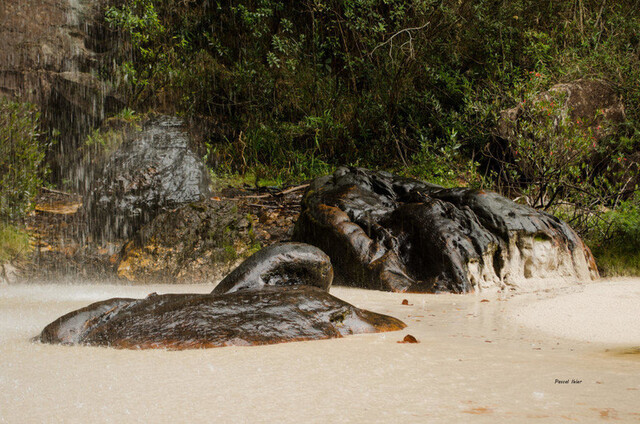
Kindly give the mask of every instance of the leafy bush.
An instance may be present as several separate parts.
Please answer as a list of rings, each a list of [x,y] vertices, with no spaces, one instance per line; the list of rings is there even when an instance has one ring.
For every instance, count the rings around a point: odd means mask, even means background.
[[[640,157],[640,13],[635,1],[544,2],[529,0],[497,3],[489,0],[303,0],[299,1],[245,0],[212,2],[143,0],[120,0],[105,13],[112,27],[121,33],[124,41],[116,58],[119,87],[133,110],[153,109],[181,113],[211,129],[203,141],[207,161],[220,175],[239,172],[260,181],[290,182],[316,176],[344,163],[388,169],[448,186],[463,185],[487,187],[563,217],[587,238],[596,240],[607,224],[637,189]],[[627,120],[595,140],[589,130],[559,113],[559,99],[533,100],[553,85],[581,78],[607,79],[623,95]],[[511,144],[501,146],[507,153],[495,161],[496,129],[501,111],[521,104],[523,119]],[[607,237],[629,244],[624,232],[611,230]]]
[[[640,193],[625,202],[624,200],[615,210],[608,211],[602,215],[598,223],[587,235],[587,241],[597,259],[598,266],[605,275],[640,275]]]
[[[30,249],[28,236],[25,232],[20,230],[15,226],[0,222],[0,265],[6,262],[11,261],[26,254]]]
[[[248,0],[212,2],[141,0],[121,0],[107,10],[106,19],[125,41],[118,51],[116,78],[132,109],[152,108],[183,113],[194,119],[209,121],[213,130],[207,142],[220,153],[224,163],[237,172],[260,166],[277,173],[295,151],[303,169],[318,159],[330,165],[353,163],[376,167],[413,167],[419,173],[432,169],[440,175],[454,174],[456,161],[433,159],[439,152],[455,150],[463,162],[486,164],[480,153],[491,140],[499,111],[521,101],[535,89],[545,90],[554,82],[590,76],[609,79],[625,93],[627,114],[635,128],[640,117],[640,89],[635,83],[640,77],[637,34],[640,27],[640,11],[629,1],[606,4],[598,0],[575,2],[541,2],[530,0],[504,3],[497,9],[493,1],[359,0],[306,0],[290,2],[271,0]],[[548,77],[525,93],[517,93],[534,69]]]
[[[583,191],[587,189],[586,185],[591,184],[588,160],[596,150],[597,140],[592,128],[582,124],[581,120],[572,121],[570,111],[565,110],[564,101],[567,93],[548,93],[542,97],[538,91],[527,90],[519,106],[517,119],[511,121],[505,117],[502,125],[510,127],[512,134],[507,145],[503,147],[502,155],[494,158],[502,162],[500,177],[510,190],[520,192],[530,206],[548,209],[558,200],[571,198],[575,191]],[[534,78],[542,75],[536,72]]]
[[[31,206],[32,201],[42,183],[43,172],[41,168],[45,155],[45,146],[38,140],[38,123],[39,115],[34,105],[14,102],[1,98],[0,103],[0,220],[4,221],[18,219],[24,216]]]

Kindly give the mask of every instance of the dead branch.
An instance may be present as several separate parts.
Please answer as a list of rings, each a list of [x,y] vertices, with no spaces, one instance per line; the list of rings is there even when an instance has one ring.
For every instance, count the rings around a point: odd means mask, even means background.
[[[77,197],[78,195],[76,194],[65,192],[58,190],[52,189],[42,186],[40,189],[47,192],[52,193],[63,195],[71,197]]]
[[[417,31],[423,29],[428,26],[431,22],[427,22],[421,26],[410,28],[406,28],[399,31],[394,34],[385,41],[377,45],[369,54],[371,56],[377,49],[382,47],[388,44],[390,45],[389,52],[389,56],[391,57],[393,46],[393,42],[394,38],[401,34],[405,33],[409,35],[409,40],[400,47],[404,47],[408,42],[411,57],[414,57],[413,42],[413,37],[411,33],[413,31]]]
[[[307,188],[309,186],[308,182],[307,184],[304,184],[297,186],[289,188],[278,193],[275,195],[278,196],[285,195],[299,190]]]

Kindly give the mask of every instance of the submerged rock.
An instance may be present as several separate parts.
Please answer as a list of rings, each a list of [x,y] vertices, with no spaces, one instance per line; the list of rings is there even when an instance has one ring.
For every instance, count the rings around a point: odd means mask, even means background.
[[[286,286],[303,285],[314,286],[328,292],[333,280],[333,270],[330,259],[324,252],[316,247],[302,243],[278,243],[262,249],[250,257],[228,275],[215,288],[211,294],[231,293],[242,290],[258,289],[267,286]]]
[[[240,212],[233,202],[208,199],[203,201],[193,203],[162,213],[140,229],[132,239],[125,245],[117,267],[118,276],[131,281],[142,282],[148,281],[170,283],[212,282],[221,279],[242,258],[251,254],[258,246],[252,236],[253,221]]]
[[[185,349],[270,344],[295,341],[337,338],[352,334],[400,330],[406,325],[395,318],[359,309],[331,295],[319,288],[307,286],[288,287],[265,287],[259,290],[249,290],[220,295],[182,294],[151,295],[143,300],[123,299],[113,299],[97,303],[59,318],[44,329],[39,338],[42,343],[78,344],[135,349],[164,348],[171,349]]]
[[[597,278],[598,274],[593,257],[579,237],[567,224],[551,215],[515,203],[495,193],[463,188],[448,189],[416,180],[364,169],[342,167],[332,175],[317,179],[311,184],[303,200],[301,213],[294,232],[294,239],[315,245],[329,253],[336,270],[336,283],[388,291],[431,292],[447,291],[462,293],[480,289],[513,287],[522,289],[537,288],[560,281]]]
[[[91,183],[91,191],[87,200],[90,219],[90,226],[94,233],[107,239],[115,237],[128,237],[163,211],[188,203],[200,201],[211,196],[209,175],[201,159],[191,150],[189,136],[185,131],[181,120],[173,117],[161,116],[146,122],[142,131],[134,137],[124,142],[111,156],[96,180]]]
[[[131,305],[137,299],[125,298],[114,298],[94,303],[88,306],[69,313],[59,318],[47,326],[37,339],[43,342],[48,343],[73,344],[80,343],[84,336],[85,332],[93,326],[107,321],[121,309]]]

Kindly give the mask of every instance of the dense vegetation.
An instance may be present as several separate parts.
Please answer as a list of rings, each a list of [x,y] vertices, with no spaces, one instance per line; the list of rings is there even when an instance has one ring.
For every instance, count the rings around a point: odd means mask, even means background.
[[[235,170],[264,165],[288,170],[302,159],[306,165],[323,162],[332,164],[357,163],[388,166],[394,164],[420,165],[424,174],[442,173],[445,163],[424,164],[426,159],[440,152],[454,164],[458,154],[477,158],[491,138],[497,112],[558,81],[599,76],[615,83],[625,95],[630,122],[635,123],[638,115],[638,13],[631,2],[555,2],[339,0],[325,1],[183,1],[127,0],[108,9],[106,19],[126,40],[118,71],[120,85],[132,108],[169,108],[215,123],[216,136],[210,140],[220,163]]]
[[[226,0],[121,0],[106,9],[105,19],[121,38],[115,82],[133,109],[177,112],[191,118],[203,131],[202,145],[210,165],[219,173],[250,173],[287,183],[329,172],[335,165],[350,164],[386,168],[446,185],[472,185],[489,187],[565,217],[584,234],[597,250],[622,237],[631,250],[638,251],[637,217],[638,152],[640,133],[640,8],[637,1],[579,0],[574,1],[362,0]],[[530,102],[525,112],[527,120],[507,151],[528,153],[495,155],[502,147],[494,134],[500,111],[533,99],[553,84],[581,78],[602,79],[612,83],[624,99],[627,121],[613,126],[591,147],[593,137],[570,122],[545,119],[553,105]]]
[[[131,117],[154,111],[185,115],[198,131],[201,151],[214,173],[248,176],[252,179],[291,183],[329,172],[337,165],[347,164],[384,168],[449,186],[468,185],[489,188],[564,217],[585,236],[599,257],[632,256],[637,265],[640,248],[637,192],[640,155],[640,6],[637,1],[583,0],[567,1],[427,0],[109,0],[104,10],[105,23],[120,43],[105,59],[101,75],[115,86],[127,103],[124,113]],[[555,84],[583,78],[608,80],[624,98],[626,122],[607,125],[595,144],[592,133],[566,119],[549,119],[560,112],[552,102],[536,102],[540,93]],[[22,182],[1,185],[12,189],[2,193],[4,217],[23,215],[40,176],[26,163]],[[496,135],[500,111],[519,105],[524,109],[515,137],[507,142]],[[37,167],[41,160],[37,149],[24,155]],[[9,103],[3,103],[2,116],[11,116]]]

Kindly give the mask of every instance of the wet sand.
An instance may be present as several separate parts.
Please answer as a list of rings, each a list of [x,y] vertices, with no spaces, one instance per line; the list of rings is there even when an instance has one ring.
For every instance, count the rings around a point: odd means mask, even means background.
[[[30,341],[44,326],[66,312],[112,296],[142,297],[151,292],[210,292],[211,286],[145,286],[62,284],[0,286],[0,423],[97,422],[369,422],[448,422],[640,422],[640,351],[634,348],[640,346],[640,279],[622,279],[528,294],[421,295],[388,293],[333,287],[331,293],[360,307],[401,318],[409,327],[399,332],[353,336],[341,339],[251,347],[234,347],[187,351],[133,351],[91,347],[69,347],[38,344]],[[419,344],[398,344],[408,333],[418,338]]]

